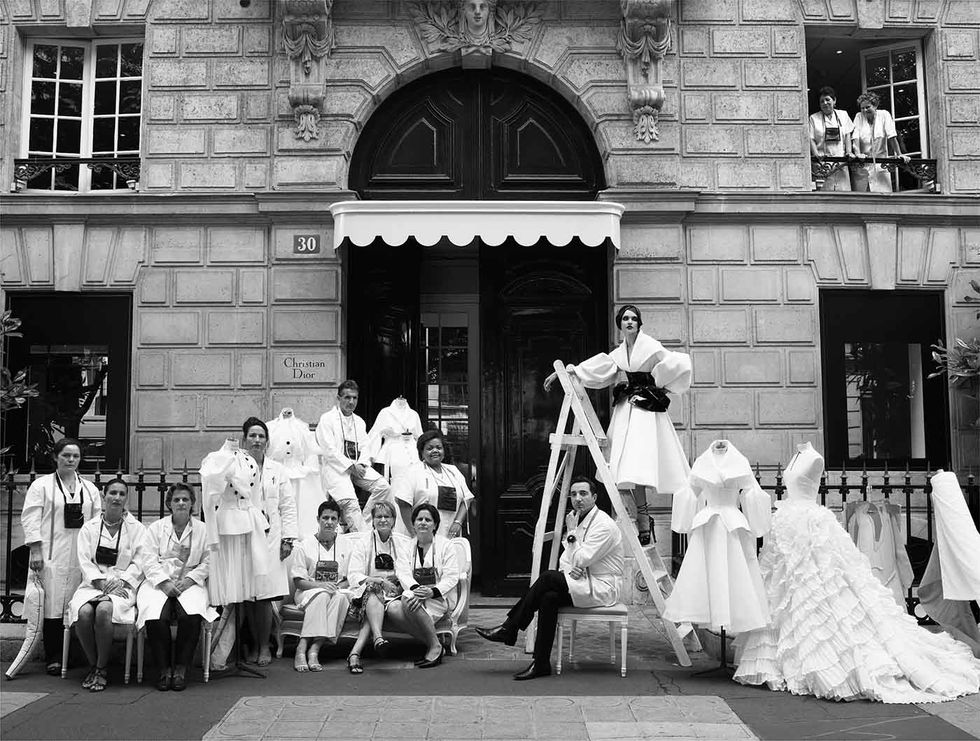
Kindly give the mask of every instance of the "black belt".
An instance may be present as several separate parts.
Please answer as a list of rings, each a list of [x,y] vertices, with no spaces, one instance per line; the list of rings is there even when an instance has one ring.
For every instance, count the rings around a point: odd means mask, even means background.
[[[666,412],[670,404],[670,399],[665,389],[656,385],[651,374],[647,372],[627,372],[627,381],[617,384],[613,390],[614,405],[625,399],[635,406],[646,411],[659,412]]]

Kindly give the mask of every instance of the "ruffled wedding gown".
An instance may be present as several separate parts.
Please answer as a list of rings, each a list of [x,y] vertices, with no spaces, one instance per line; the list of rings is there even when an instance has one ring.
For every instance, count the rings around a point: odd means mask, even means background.
[[[766,684],[772,689],[836,700],[868,699],[888,703],[940,702],[980,691],[980,663],[965,645],[942,633],[935,634],[921,627],[895,601],[891,591],[877,580],[866,557],[859,551],[831,511],[816,502],[824,459],[806,442],[784,472],[789,496],[778,507],[759,559],[772,611],[771,626],[739,636],[741,657],[734,679],[744,684]]]

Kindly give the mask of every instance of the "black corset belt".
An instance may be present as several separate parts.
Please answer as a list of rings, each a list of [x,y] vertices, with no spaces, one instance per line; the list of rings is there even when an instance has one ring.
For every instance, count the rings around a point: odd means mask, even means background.
[[[659,412],[666,412],[670,404],[670,400],[665,389],[656,385],[651,374],[647,372],[626,372],[628,381],[617,384],[613,390],[614,405],[625,399],[635,406],[646,411]]]

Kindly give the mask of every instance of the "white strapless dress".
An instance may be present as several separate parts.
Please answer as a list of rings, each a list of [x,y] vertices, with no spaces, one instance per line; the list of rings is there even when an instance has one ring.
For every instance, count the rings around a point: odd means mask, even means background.
[[[818,483],[787,471],[788,498],[779,504],[760,556],[760,566],[771,608],[771,626],[741,635],[736,642],[741,654],[735,679],[744,684],[767,685],[772,689],[836,700],[866,699],[888,703],[915,703],[944,701],[980,691],[980,664],[967,646],[942,633],[933,633],[919,626],[896,602],[891,592],[874,576],[868,558],[858,550],[832,512],[817,502]]]

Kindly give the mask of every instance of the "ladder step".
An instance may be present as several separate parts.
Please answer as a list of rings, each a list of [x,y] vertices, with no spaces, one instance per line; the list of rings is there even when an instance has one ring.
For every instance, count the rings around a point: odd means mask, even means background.
[[[557,445],[565,447],[574,447],[587,446],[588,442],[584,435],[579,435],[563,434],[553,433],[549,437],[549,441],[552,446]],[[596,436],[600,447],[604,447],[608,445],[608,438]]]

